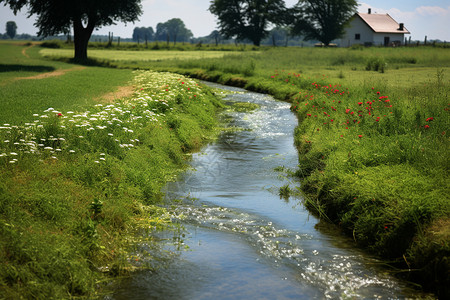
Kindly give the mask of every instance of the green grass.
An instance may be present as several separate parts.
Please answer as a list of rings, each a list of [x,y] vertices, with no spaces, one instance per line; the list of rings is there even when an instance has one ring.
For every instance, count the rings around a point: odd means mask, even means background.
[[[18,82],[2,85],[2,91],[11,89],[2,99],[3,120],[10,122],[0,125],[0,243],[0,298],[10,299],[29,298],[101,298],[108,289],[108,283],[116,276],[126,275],[135,268],[147,267],[156,252],[164,253],[150,235],[136,234],[145,230],[154,230],[171,222],[165,210],[155,206],[162,197],[161,188],[186,166],[187,152],[199,148],[215,131],[215,114],[221,103],[209,90],[192,80],[176,74],[107,69],[88,67],[82,70],[46,79],[41,84],[29,82],[25,89],[31,96],[23,100],[11,90]],[[124,83],[135,85],[134,95],[109,103],[99,103],[93,97]],[[145,242],[150,248],[148,256],[135,257],[131,254],[137,242]],[[54,65],[58,69],[69,65],[42,60],[38,65]],[[28,112],[37,114],[31,117]],[[11,118],[10,113],[18,114]]]
[[[118,50],[99,50],[91,49],[89,52],[89,57],[92,58],[102,60],[106,59],[110,61],[132,61],[136,62],[145,61],[178,60],[220,58],[221,58],[225,55],[232,55],[233,52],[227,51],[195,51],[191,50],[185,51],[156,50],[140,51]],[[68,58],[73,57],[73,49],[40,49],[40,54],[45,57],[63,57]]]
[[[34,114],[39,113],[50,107],[56,107],[60,110],[81,110],[96,104],[96,99],[107,93],[117,90],[118,86],[130,85],[130,81],[133,77],[131,70],[114,70],[94,67],[84,68],[71,64],[42,59],[39,55],[39,47],[35,46],[26,50],[29,59],[20,52],[28,46],[18,45],[0,44],[0,65],[4,71],[0,73],[0,97],[2,101],[0,113],[0,124],[11,123],[19,125],[32,120]],[[40,79],[17,79],[19,78],[37,76],[41,74],[60,70],[70,70],[60,76],[51,77]]]

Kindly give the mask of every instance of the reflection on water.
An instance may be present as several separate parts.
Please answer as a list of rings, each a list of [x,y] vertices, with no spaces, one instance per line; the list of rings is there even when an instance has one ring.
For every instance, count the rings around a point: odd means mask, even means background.
[[[332,228],[322,226],[316,230],[317,220],[308,214],[299,200],[283,201],[278,195],[278,188],[290,182],[273,169],[280,166],[295,169],[297,162],[297,153],[293,143],[293,132],[297,122],[286,103],[276,101],[265,95],[241,92],[227,96],[228,101],[249,101],[259,105],[260,109],[250,113],[232,113],[233,119],[229,126],[244,128],[249,130],[224,132],[218,141],[208,146],[201,152],[193,155],[192,170],[187,172],[176,181],[167,186],[168,199],[186,199],[174,207],[175,221],[180,222],[186,229],[184,243],[191,249],[181,253],[166,266],[154,272],[141,272],[121,284],[113,298],[118,299],[367,299],[394,299],[417,298],[416,293],[378,267],[379,262],[355,249],[351,241]],[[162,232],[159,237],[172,240],[170,232]]]

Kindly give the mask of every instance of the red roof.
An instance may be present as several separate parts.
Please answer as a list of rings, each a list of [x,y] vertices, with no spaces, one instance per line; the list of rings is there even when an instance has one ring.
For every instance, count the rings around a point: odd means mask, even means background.
[[[380,14],[356,13],[374,32],[381,33],[397,33],[410,34],[410,33],[404,26],[402,31],[400,29],[400,24],[395,21],[389,14]]]

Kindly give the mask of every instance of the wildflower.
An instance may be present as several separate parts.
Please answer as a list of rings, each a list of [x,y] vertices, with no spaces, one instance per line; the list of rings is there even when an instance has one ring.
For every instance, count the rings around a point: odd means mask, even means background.
[[[425,125],[424,128],[427,129],[431,127],[429,125]]]
[[[359,104],[360,106],[364,103],[362,102],[358,102],[358,106]]]
[[[350,111],[350,109],[346,109],[346,113],[347,115]]]
[[[429,118],[428,119],[427,117],[426,122],[432,121],[435,119],[432,117]]]
[[[358,135],[359,138],[362,138],[364,136],[362,135]]]

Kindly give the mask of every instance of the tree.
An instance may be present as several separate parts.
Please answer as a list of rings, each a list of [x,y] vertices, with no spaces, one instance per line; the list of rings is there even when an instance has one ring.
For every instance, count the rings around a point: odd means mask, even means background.
[[[340,37],[344,34],[346,25],[351,17],[357,10],[357,0],[300,0],[297,5],[293,8],[292,13],[293,33],[296,34],[305,36],[305,40],[318,40],[327,46],[329,45],[331,41]]]
[[[175,45],[177,40],[188,41],[193,35],[191,31],[185,27],[184,23],[181,19],[177,18],[173,18],[164,23],[158,23],[156,33],[155,35],[157,40],[166,40],[168,44],[171,38]]]
[[[240,40],[248,39],[252,41],[255,46],[259,46],[262,39],[268,35],[268,26],[272,24],[279,25],[284,23],[286,11],[284,0],[212,0],[209,9],[219,20],[218,25],[220,32],[227,38],[235,37]]]
[[[217,30],[213,30],[215,31],[212,31],[210,35],[209,34],[208,38],[213,39],[214,39],[216,47],[217,46],[218,46],[219,41],[222,40],[222,37],[219,31]]]
[[[6,24],[6,34],[13,40],[16,35],[17,26],[16,23],[13,21],[8,21]]]
[[[270,32],[271,37],[273,46],[277,46],[279,43],[283,43],[285,47],[287,47],[289,40],[290,34],[290,30],[288,29],[290,28],[277,26],[278,27],[273,28]]]
[[[133,40],[138,42],[138,44],[140,40],[148,41],[153,39],[154,33],[154,31],[152,27],[144,28],[146,27],[136,27],[135,29],[134,27],[132,38]]]
[[[116,21],[127,22],[134,22],[142,12],[141,7],[141,0],[67,0],[63,1],[59,0],[0,0],[0,2],[10,6],[15,14],[25,6],[27,6],[29,16],[33,15],[37,15],[37,20],[35,24],[39,29],[38,36],[47,36],[56,35],[60,33],[68,34],[73,27],[74,36],[75,50],[74,58],[82,60],[87,59],[87,49],[88,43],[94,29],[102,26],[113,25]]]

